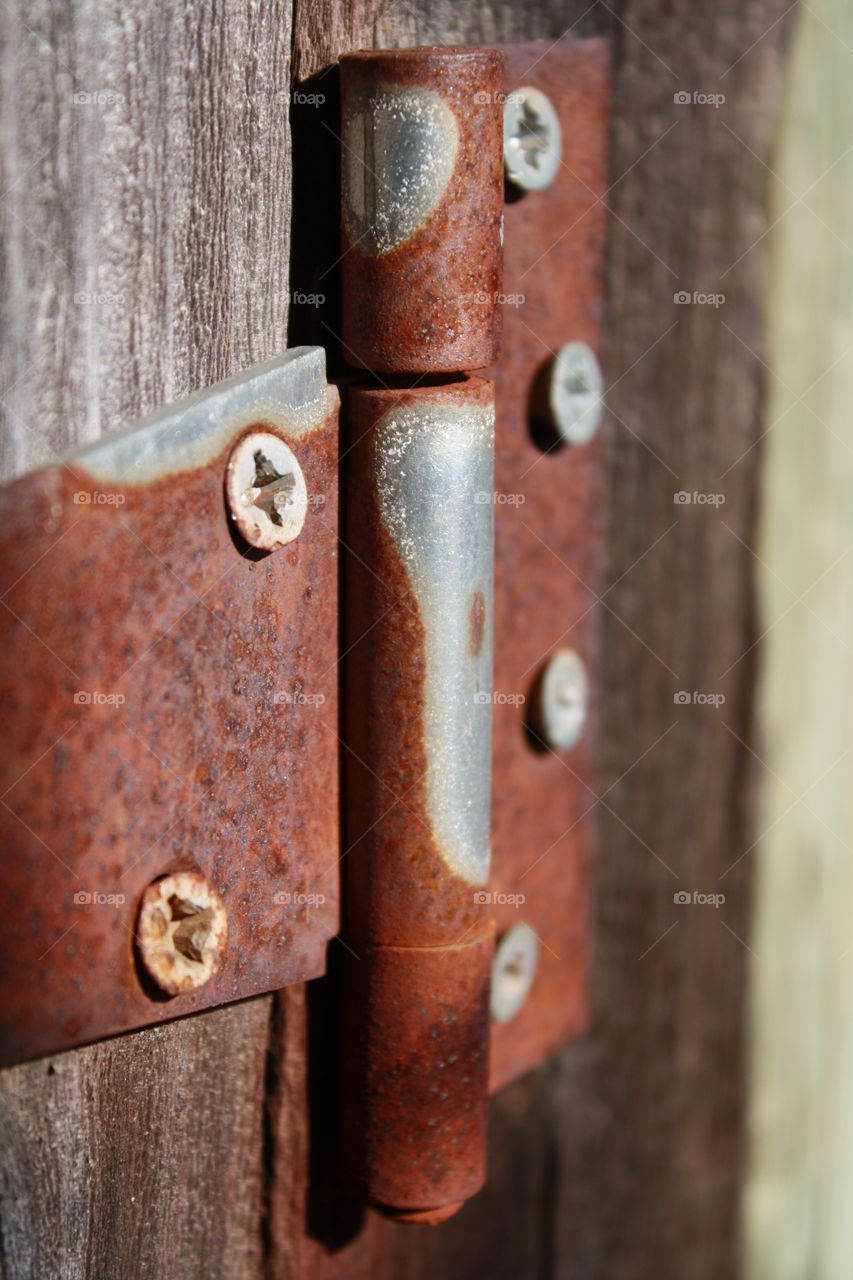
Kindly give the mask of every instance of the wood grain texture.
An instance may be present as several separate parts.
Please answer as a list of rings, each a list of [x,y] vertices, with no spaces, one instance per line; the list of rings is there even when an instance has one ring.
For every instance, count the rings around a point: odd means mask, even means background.
[[[262,1210],[264,1133],[263,1084],[269,1029],[270,999],[246,1002],[4,1071],[0,1112],[3,1275],[10,1277],[160,1277],[243,1276],[255,1274],[263,1251],[259,1225]]]
[[[629,0],[621,5],[413,2],[303,3],[294,14],[293,72],[300,80],[323,70],[345,49],[372,44],[555,38],[568,28],[613,34],[616,60],[606,366],[611,411],[609,532],[604,661],[603,849],[598,870],[595,1032],[494,1100],[489,1186],[449,1224],[429,1232],[396,1227],[339,1202],[329,1173],[334,1136],[333,987],[284,994],[270,1026],[266,999],[67,1055],[7,1073],[0,1082],[5,1122],[2,1252],[7,1277],[143,1276],[524,1277],[723,1280],[734,1275],[743,1119],[743,1026],[749,858],[723,875],[748,847],[752,663],[751,541],[761,412],[758,287],[763,169],[778,87],[785,0],[728,0],[712,9],[693,0]],[[6,475],[284,347],[287,310],[288,137],[280,90],[289,88],[290,14],[274,4],[37,3],[3,11],[2,369]],[[335,182],[318,155],[296,167],[298,206],[336,210]],[[676,907],[676,890],[726,893],[725,908]],[[675,506],[674,492],[725,492],[725,507]],[[674,704],[677,691],[725,692],[724,708]],[[675,305],[675,291],[724,292],[725,306]],[[725,107],[674,104],[674,92],[726,93]],[[118,92],[121,104],[74,104],[73,94]],[[78,293],[121,297],[121,302],[74,302]]]
[[[3,476],[18,473],[286,347],[290,210],[289,85],[291,18],[288,0],[258,3],[39,3],[2,5],[0,268],[0,398]],[[0,1080],[3,1197],[0,1224],[2,1271],[9,1280],[73,1280],[77,1277],[244,1277],[260,1266],[264,1147],[264,1078],[271,1000],[267,998],[2,1073]]]
[[[290,10],[288,0],[249,3],[98,4],[93,0],[62,4],[3,5],[2,197],[3,277],[0,382],[4,420],[2,471],[4,477],[42,462],[74,443],[83,443],[282,349],[286,344],[290,207],[289,88]]]

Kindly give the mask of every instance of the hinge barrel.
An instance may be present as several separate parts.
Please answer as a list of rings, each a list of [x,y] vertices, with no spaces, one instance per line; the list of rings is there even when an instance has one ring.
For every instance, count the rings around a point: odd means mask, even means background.
[[[494,390],[491,381],[462,375],[495,362],[500,334],[503,54],[496,49],[429,49],[359,52],[341,61],[344,346],[350,361],[373,372],[410,378],[409,388],[350,388],[347,500],[346,696],[348,939],[353,951],[348,1020],[344,1154],[353,1181],[366,1198],[407,1221],[439,1221],[480,1188],[485,1178],[490,979],[495,940],[490,911],[483,911],[489,875],[494,531]],[[423,384],[429,373],[451,374],[446,385]]]
[[[420,48],[403,50],[361,51],[341,59],[343,236],[342,255],[343,342],[347,361],[371,371],[416,374],[488,368],[498,357],[501,322],[498,300],[502,279],[501,233],[503,212],[502,118],[503,53],[495,49]]]
[[[489,874],[493,572],[493,385],[482,378],[469,378],[449,385],[401,391],[355,388],[349,392],[348,430],[352,446],[347,489],[347,668],[346,679],[348,939],[356,954],[352,1001],[367,1030],[347,1038],[349,1045],[362,1041],[363,1054],[346,1065],[351,1098],[344,1110],[353,1124],[346,1148],[357,1165],[356,1180],[370,1199],[407,1213],[428,1211],[472,1195],[484,1181],[489,1026],[488,993],[493,947],[492,923],[482,904]]]

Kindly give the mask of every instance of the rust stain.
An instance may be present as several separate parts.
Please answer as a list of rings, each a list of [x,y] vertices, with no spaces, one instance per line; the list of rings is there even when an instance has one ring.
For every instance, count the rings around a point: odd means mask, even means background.
[[[478,656],[482,649],[485,631],[486,619],[486,603],[483,591],[479,590],[474,593],[470,609],[468,647],[472,656]]]
[[[391,251],[377,256],[344,226],[342,252],[343,337],[348,361],[371,371],[408,373],[449,372],[482,368],[496,360],[500,340],[501,312],[498,300],[502,277],[500,235],[503,206],[502,124],[503,52],[493,49],[427,48],[352,53],[341,59],[341,93],[343,122],[371,92],[424,90],[435,92],[451,111],[458,130],[456,162],[439,202],[422,225]]]
[[[349,963],[344,993],[345,1041],[347,1052],[341,1142],[354,1188],[374,1204],[404,1221],[441,1220],[480,1189],[485,1179],[487,1134],[489,985],[494,943],[493,927],[488,922],[477,933],[450,947],[369,948]]]

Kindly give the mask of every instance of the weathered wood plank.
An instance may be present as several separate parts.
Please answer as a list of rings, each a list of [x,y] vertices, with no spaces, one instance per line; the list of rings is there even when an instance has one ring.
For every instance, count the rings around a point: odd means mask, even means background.
[[[290,205],[289,99],[291,20],[289,0],[224,3],[38,3],[2,6],[1,143],[0,407],[3,421],[1,471],[8,477],[286,347]],[[262,1257],[265,1059],[271,1003],[268,998],[4,1072],[0,1079],[3,1193],[0,1236],[3,1275],[12,1278],[252,1276]]]
[[[91,0],[65,5],[41,2],[3,8],[2,204],[3,278],[0,380],[4,411],[3,476],[34,465],[73,443],[82,443],[278,351],[286,345],[290,203],[289,90],[290,0],[271,3],[98,4]]]
[[[4,1071],[0,1113],[3,1274],[12,1277],[156,1277],[246,1276],[256,1274],[263,1250],[260,1232],[264,1141],[263,1084],[269,1025],[269,999],[248,1002]]]

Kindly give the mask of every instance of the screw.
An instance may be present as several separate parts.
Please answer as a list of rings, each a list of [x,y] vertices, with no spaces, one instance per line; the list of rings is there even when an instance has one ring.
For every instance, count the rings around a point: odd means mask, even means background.
[[[200,988],[219,970],[225,952],[227,937],[227,916],[221,897],[202,875],[192,872],[180,872],[165,876],[149,885],[142,897],[136,935],[140,958],[147,972],[162,990],[174,995]]]
[[[555,356],[551,368],[548,395],[550,416],[561,438],[569,444],[584,445],[591,440],[598,428],[602,413],[603,380],[601,370],[594,352],[585,342],[573,341],[563,346]]]
[[[554,181],[560,166],[562,150],[562,139],[559,119],[551,102],[544,93],[534,87],[523,87],[507,95],[504,114],[504,159],[507,178],[522,190],[542,190]]]
[[[493,965],[491,1000],[491,1013],[493,1020],[500,1023],[507,1022],[517,1014],[527,999],[537,971],[539,955],[539,944],[535,933],[525,923],[519,923],[509,930],[501,940],[497,948]]]
[[[242,439],[231,452],[226,471],[226,496],[232,517],[245,540],[253,547],[270,550],[293,541],[300,534],[306,516],[308,502],[307,489],[303,474],[295,455],[284,441],[270,432],[253,432]]]
[[[583,660],[573,649],[561,649],[554,654],[548,662],[542,675],[536,707],[537,726],[546,745],[555,751],[569,750],[578,741],[585,723],[588,707],[588,678]]]

